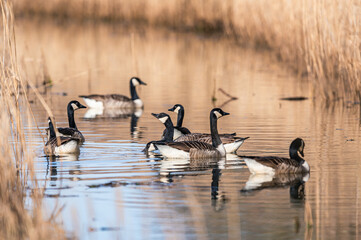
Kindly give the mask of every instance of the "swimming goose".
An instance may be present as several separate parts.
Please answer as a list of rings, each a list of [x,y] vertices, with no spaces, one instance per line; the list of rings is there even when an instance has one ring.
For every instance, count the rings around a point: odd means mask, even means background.
[[[59,136],[57,138],[54,127],[50,118],[49,116],[48,120],[50,133],[48,142],[45,144],[44,153],[48,155],[55,155],[62,154],[75,153],[79,152],[79,147],[80,139],[71,137]]]
[[[183,135],[192,133],[186,128],[182,126],[184,115],[184,107],[180,104],[176,104],[171,108],[167,110],[170,111],[177,113],[177,124],[174,128],[174,133],[173,140],[174,140]],[[167,130],[167,127],[163,132],[162,139],[165,134]]]
[[[222,142],[223,143],[226,150],[226,153],[232,153],[236,152],[246,139],[250,138],[248,137],[243,138],[241,137],[236,137],[236,133],[231,133],[233,134],[219,134],[220,137]],[[201,133],[190,133],[192,134],[187,134],[180,137],[174,140],[175,142],[186,141],[196,141],[205,142],[210,144],[212,143],[212,139],[211,134]]]
[[[304,142],[301,138],[297,138],[290,144],[289,152],[290,158],[274,157],[242,157],[246,163],[251,173],[255,174],[257,173],[266,174],[289,173],[308,173],[310,170],[309,164],[303,159],[304,155],[303,151],[305,146]]]
[[[155,147],[155,143],[170,142],[172,142],[173,141],[174,129],[171,119],[168,114],[164,113],[160,113],[158,114],[152,113],[152,115],[162,122],[166,127],[166,129],[170,129],[167,131],[163,131],[164,135],[161,140],[157,141],[151,141],[147,143],[145,148],[141,151],[146,152],[158,150],[156,146]]]
[[[212,145],[204,142],[196,141],[172,142],[167,142],[155,143],[155,146],[158,148],[162,155],[168,158],[189,158],[193,159],[212,158],[216,158],[225,157],[226,153],[225,149],[220,138],[218,134],[217,125],[217,120],[222,117],[230,114],[225,112],[219,108],[213,108],[210,113],[210,125],[212,140]],[[170,117],[164,113],[167,116],[160,117],[156,117],[163,123],[168,121]],[[172,130],[169,128],[171,132]]]
[[[131,98],[128,97],[123,95],[116,94],[98,95],[100,94],[86,95],[78,96],[83,98],[86,104],[91,108],[130,108],[134,109],[137,108],[141,108],[143,107],[143,103],[141,99],[139,97],[136,91],[136,86],[141,85],[148,85],[142,81],[138,78],[133,76],[130,80],[130,88]]]
[[[178,113],[177,124],[174,128],[174,132],[173,139],[175,142],[188,141],[198,141],[207,143],[212,144],[211,134],[203,133],[192,133],[186,128],[182,126],[184,115],[184,107],[180,104],[176,104],[171,108],[167,110],[172,112]],[[236,137],[236,132],[231,134],[221,134],[219,135],[227,153],[232,153],[236,152],[246,139],[250,138],[248,137],[244,138]],[[163,138],[167,130],[167,127],[163,132],[162,138]]]
[[[69,126],[68,128],[58,128],[59,136],[65,136],[69,137],[78,138],[80,139],[80,142],[84,142],[85,140],[84,136],[82,134],[78,129],[75,123],[74,116],[74,111],[75,111],[81,108],[85,108],[87,107],[83,105],[78,102],[79,101],[74,100],[72,101],[70,101],[67,106],[67,111]],[[48,139],[50,139],[49,127],[47,130]]]

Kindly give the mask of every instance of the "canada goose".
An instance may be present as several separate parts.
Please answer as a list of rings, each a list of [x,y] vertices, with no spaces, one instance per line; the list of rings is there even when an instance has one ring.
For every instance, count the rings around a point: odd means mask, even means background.
[[[80,142],[84,142],[85,140],[84,136],[82,134],[78,129],[75,123],[74,116],[74,111],[81,108],[85,108],[87,107],[83,105],[78,102],[79,101],[74,100],[72,101],[70,101],[67,106],[67,111],[69,126],[68,128],[58,128],[59,135],[61,136],[65,136],[69,137],[78,138],[80,139]],[[49,127],[47,130],[48,139],[50,139]]]
[[[145,148],[141,151],[145,152],[154,151],[159,149],[155,146],[155,143],[170,142],[172,142],[173,141],[174,129],[171,119],[168,114],[164,113],[160,113],[158,114],[152,113],[152,115],[162,122],[166,127],[166,129],[170,129],[167,131],[163,131],[164,135],[161,140],[157,141],[152,141],[147,143]]]
[[[187,129],[188,128],[182,127],[184,115],[184,107],[180,104],[176,104],[171,108],[167,110],[170,111],[177,113],[177,124],[178,125],[174,126],[174,133],[173,140],[174,140],[183,135],[192,133]],[[167,130],[167,127],[163,132],[162,139],[165,134]]]
[[[44,150],[45,154],[50,155],[66,154],[71,153],[75,153],[79,152],[79,147],[80,139],[78,138],[62,136],[56,136],[55,130],[51,120],[49,116],[48,120],[49,126],[50,135],[49,133],[49,139],[45,146]]]
[[[141,99],[139,97],[136,91],[136,86],[140,85],[148,85],[142,81],[138,78],[133,76],[130,80],[130,88],[131,98],[128,97],[123,95],[116,94],[112,94],[102,95],[96,94],[84,96],[84,95],[78,97],[82,97],[87,105],[91,108],[130,108],[134,109],[137,108],[141,108],[143,107],[143,103]]]
[[[236,136],[235,132],[231,134],[219,134],[220,137],[222,142],[223,143],[226,150],[226,153],[232,153],[236,152],[246,139],[250,138],[248,137],[243,138],[241,137],[236,137]],[[174,140],[175,142],[186,141],[196,141],[205,142],[210,144],[212,143],[212,139],[211,134],[201,133],[190,133],[192,134],[187,134],[180,137]]]
[[[184,108],[181,104],[177,104],[172,107],[167,111],[172,111],[178,113],[177,124],[174,128],[174,132],[173,139],[175,142],[192,141],[198,141],[207,143],[212,144],[212,139],[211,134],[203,133],[192,133],[186,128],[182,126],[184,115]],[[231,134],[219,134],[222,142],[223,143],[227,153],[232,153],[236,152],[246,139],[250,138],[248,137],[244,138],[236,137],[236,132]],[[162,138],[163,140],[165,133],[169,130],[166,128],[163,132]]]
[[[303,159],[304,155],[303,151],[305,146],[304,142],[301,138],[297,138],[290,144],[289,152],[290,158],[274,157],[250,157],[242,156],[248,167],[251,173],[255,174],[256,173],[266,174],[289,173],[306,173],[310,171],[309,164]]]
[[[163,156],[170,158],[189,158],[193,159],[210,158],[214,158],[225,157],[226,153],[225,149],[218,134],[217,125],[217,120],[222,117],[230,114],[225,112],[219,108],[213,108],[210,113],[210,125],[212,140],[212,145],[204,142],[195,141],[173,142],[167,142],[155,143],[155,145],[159,150]],[[170,118],[167,114],[163,113],[160,116],[160,113],[157,117],[162,123],[166,123]]]

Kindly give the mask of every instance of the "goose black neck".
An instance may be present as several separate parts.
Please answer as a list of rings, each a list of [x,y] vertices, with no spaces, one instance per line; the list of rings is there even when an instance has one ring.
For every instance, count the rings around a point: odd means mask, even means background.
[[[130,89],[132,101],[133,100],[139,99],[139,97],[136,90],[136,88],[133,84],[131,79],[130,84]]]
[[[290,158],[293,159],[302,164],[305,160],[302,158],[298,152],[299,151],[295,149],[291,149],[289,150]]]
[[[69,125],[70,128],[74,128],[77,129],[77,127],[75,123],[74,116],[74,110],[72,106],[71,105],[70,103],[67,108],[68,119]]]
[[[215,113],[211,112],[210,119],[210,128],[211,132],[212,142],[213,147],[217,148],[218,146],[222,144],[221,140],[218,133],[217,124],[217,117],[213,114]]]
[[[174,131],[174,127],[172,122],[170,118],[168,118],[164,124],[166,128],[166,131],[163,139],[167,142],[171,142],[173,141]]]
[[[55,130],[53,125],[51,121],[49,123],[50,137],[49,139],[55,138],[56,136]]]
[[[177,127],[182,127],[183,120],[184,116],[184,109],[179,109],[177,119]]]

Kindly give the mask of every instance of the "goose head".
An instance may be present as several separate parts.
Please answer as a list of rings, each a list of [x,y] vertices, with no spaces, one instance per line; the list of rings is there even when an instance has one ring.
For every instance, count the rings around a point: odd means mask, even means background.
[[[130,80],[130,84],[133,86],[144,85],[148,85],[139,78],[137,77],[132,77]]]
[[[151,114],[164,124],[169,118],[170,120],[170,118],[168,114],[161,112],[163,113],[155,114],[157,113],[153,113]]]
[[[293,140],[290,146],[289,150],[290,158],[293,159],[303,159],[304,155],[304,149],[305,145],[304,141],[300,138],[295,138],[297,139]]]
[[[216,117],[216,119],[218,119],[224,116],[229,115],[229,113],[223,111],[223,110],[219,108],[215,108],[211,110],[211,117]]]
[[[68,105],[68,107],[70,106],[74,111],[81,108],[87,108],[87,107],[79,103],[78,101],[74,100],[72,101],[70,101]]]
[[[180,104],[176,104],[171,108],[167,110],[170,111],[177,113],[180,111],[178,110],[184,110],[183,106]]]

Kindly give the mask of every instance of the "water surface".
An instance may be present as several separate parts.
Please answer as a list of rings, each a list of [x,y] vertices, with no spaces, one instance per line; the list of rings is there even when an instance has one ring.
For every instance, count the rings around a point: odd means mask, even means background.
[[[38,178],[46,188],[45,206],[49,209],[65,206],[60,217],[66,231],[82,239],[222,239],[359,239],[361,226],[360,171],[360,109],[358,104],[328,106],[310,99],[302,101],[282,101],[284,97],[305,96],[311,98],[309,85],[286,70],[266,54],[241,48],[224,39],[136,27],[123,26],[62,24],[24,20],[17,23],[18,54],[25,67],[26,76],[38,86],[55,115],[58,126],[67,126],[66,105],[70,100],[79,99],[78,95],[97,93],[118,93],[129,95],[129,79],[135,74],[149,85],[139,88],[139,93],[145,104],[144,110],[136,115],[122,115],[118,112],[107,112],[90,119],[86,110],[76,111],[76,122],[86,139],[79,155],[73,155],[60,158],[47,158],[42,151],[42,136],[34,129],[29,129],[35,134],[38,157],[36,161]],[[244,191],[253,182],[271,181],[271,179],[253,179],[243,161],[236,155],[229,155],[226,160],[211,161],[168,160],[156,155],[146,155],[141,151],[147,141],[160,139],[163,125],[150,114],[165,111],[177,102],[183,104],[186,112],[184,125],[194,132],[209,132],[209,111],[214,107],[219,107],[232,114],[219,120],[219,131],[223,133],[237,132],[241,136],[250,136],[238,152],[239,155],[273,155],[287,157],[289,145],[294,138],[301,137],[306,142],[305,155],[311,167],[309,179],[304,185],[304,197],[291,194],[298,182],[280,185],[275,181],[258,190]],[[35,97],[30,95],[35,116],[42,130],[46,127],[47,115]],[[44,75],[51,78],[53,86],[46,91],[41,86]],[[239,99],[231,101],[217,89],[222,89]],[[175,122],[176,115],[170,113]]]

